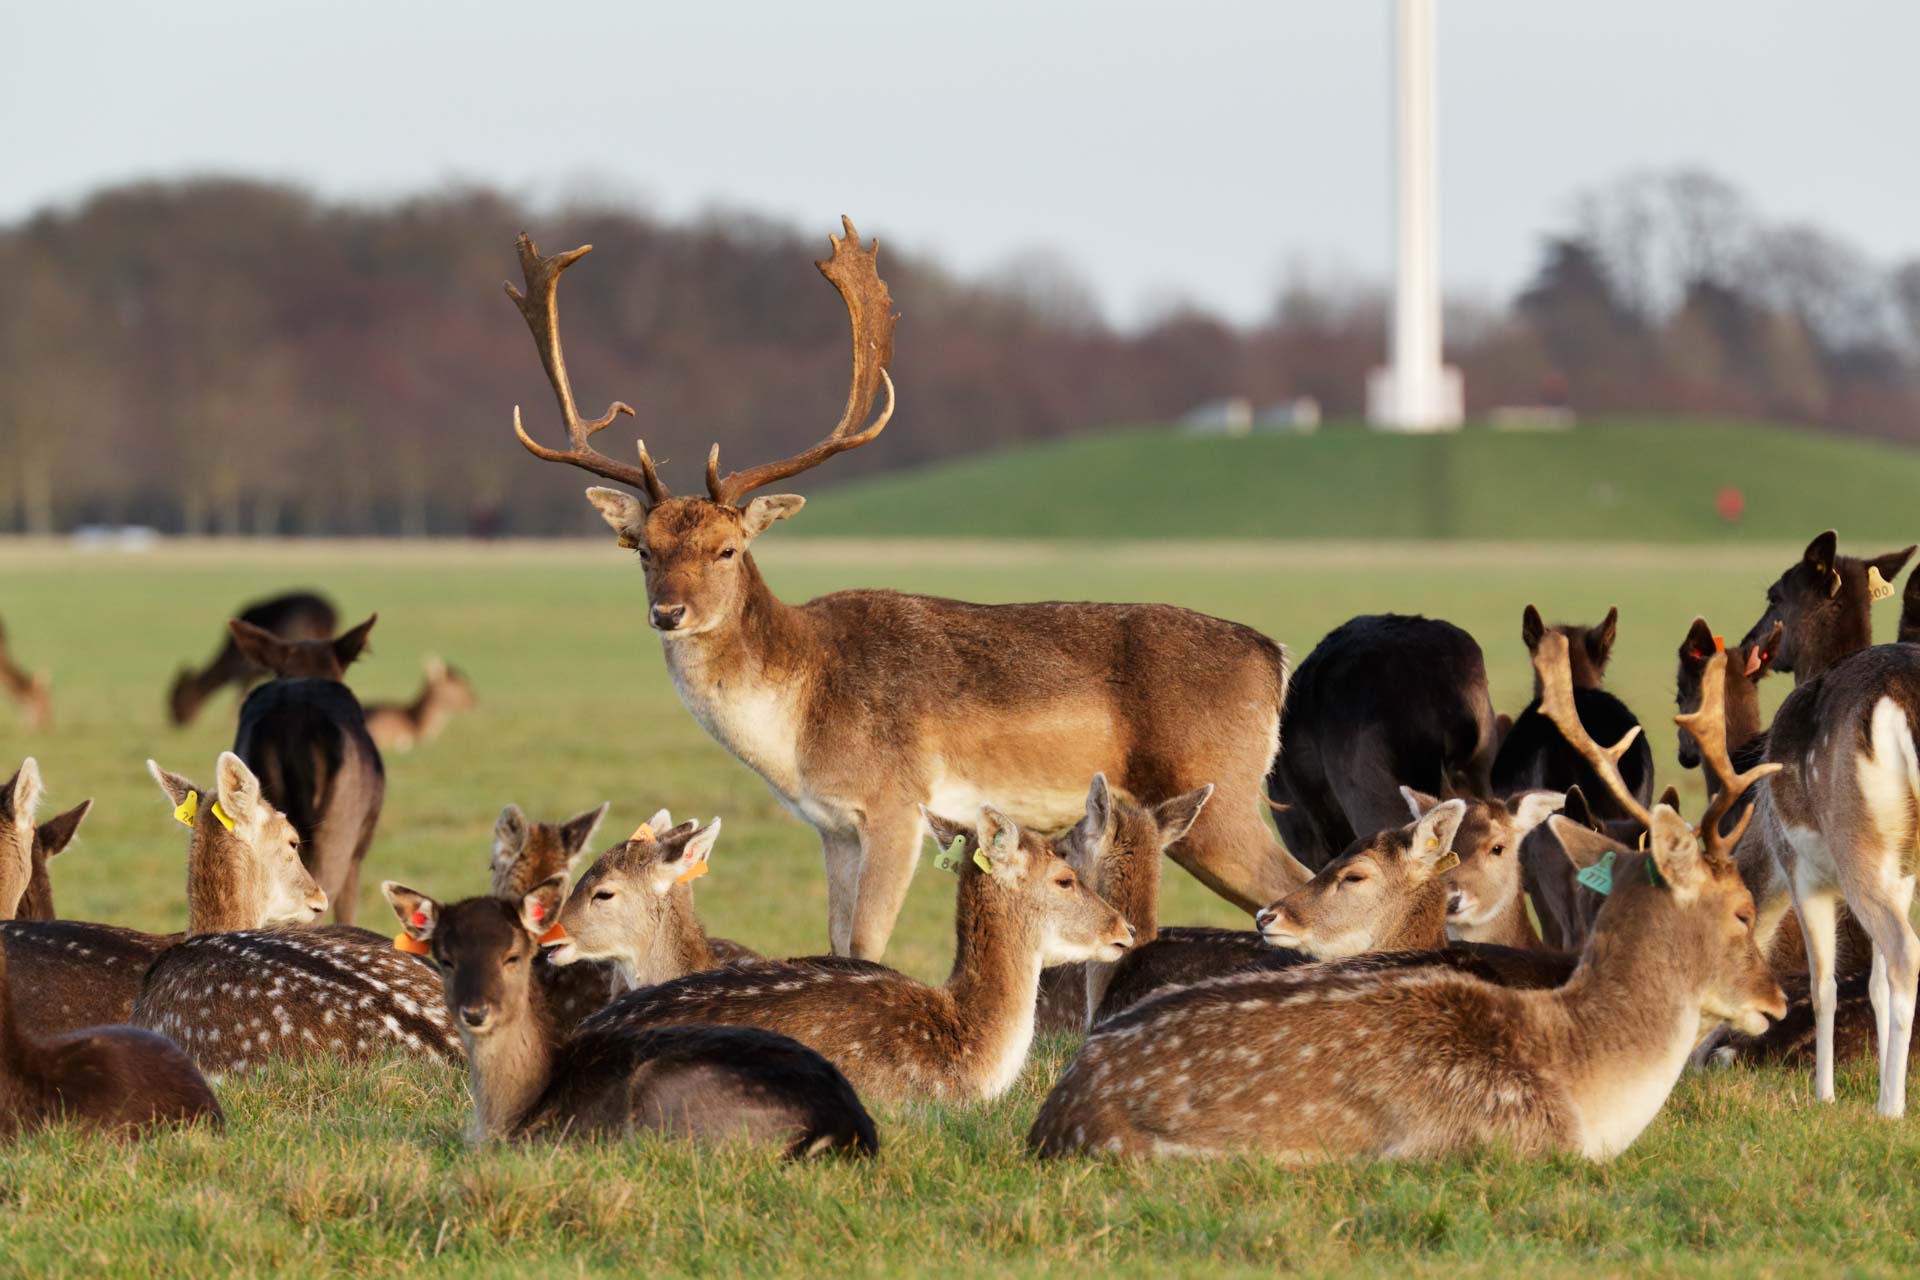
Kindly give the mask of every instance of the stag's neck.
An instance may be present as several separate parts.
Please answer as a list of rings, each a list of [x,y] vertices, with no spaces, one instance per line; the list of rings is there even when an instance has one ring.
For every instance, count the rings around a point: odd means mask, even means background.
[[[1041,941],[1035,928],[1005,911],[999,888],[991,883],[988,874],[966,871],[962,875],[958,898],[955,964],[946,986],[953,1000],[956,1016],[968,1037],[967,1064],[986,1075],[988,1093],[1010,1084],[1032,1041],[1041,970]]]
[[[476,1037],[455,1017],[467,1054],[475,1112],[469,1140],[476,1143],[511,1136],[550,1082],[559,1038],[536,984],[529,984],[526,1001],[513,1013],[512,1020],[484,1037]]]
[[[1511,898],[1489,921],[1475,925],[1448,925],[1445,930],[1450,940],[1465,942],[1493,944],[1523,949],[1543,950],[1543,943],[1526,910],[1524,895]]]
[[[635,990],[713,968],[714,960],[709,940],[698,920],[693,904],[691,890],[686,886],[676,886],[667,897],[665,912],[643,947],[615,960],[623,981],[629,990]]]

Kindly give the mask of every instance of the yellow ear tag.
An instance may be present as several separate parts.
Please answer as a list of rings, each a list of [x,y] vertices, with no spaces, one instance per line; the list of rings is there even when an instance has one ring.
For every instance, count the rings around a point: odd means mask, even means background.
[[[629,841],[642,840],[653,840],[657,837],[649,822],[642,822],[629,837]]]
[[[1435,874],[1444,873],[1460,865],[1460,858],[1456,851],[1449,850],[1443,857],[1436,861],[1434,868]]]
[[[704,860],[694,864],[674,880],[676,884],[686,884],[707,874],[710,868],[710,864]]]
[[[198,795],[196,791],[189,791],[184,800],[173,810],[173,815],[179,823],[191,827],[197,813]]]
[[[234,829],[234,823],[222,809],[217,801],[211,807],[211,814],[231,833]]]
[[[414,955],[429,955],[431,950],[429,944],[414,938],[403,930],[394,937],[392,946],[395,950]]]
[[[1895,589],[1884,580],[1876,566],[1869,566],[1867,579],[1870,602],[1876,603],[1891,596]]]
[[[973,858],[974,863],[978,866],[981,871],[991,873],[994,869],[991,861],[983,850],[976,849]]]

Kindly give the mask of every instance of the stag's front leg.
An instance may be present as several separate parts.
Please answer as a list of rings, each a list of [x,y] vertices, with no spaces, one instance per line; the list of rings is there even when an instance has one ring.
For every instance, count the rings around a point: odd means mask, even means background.
[[[861,830],[862,852],[857,901],[855,905],[850,955],[876,961],[884,952],[909,888],[923,834],[923,819],[916,804],[904,803],[870,809]]]
[[[862,855],[861,837],[857,829],[823,830],[821,834],[828,888],[829,929],[831,952],[836,955],[851,955],[855,913],[861,875]]]

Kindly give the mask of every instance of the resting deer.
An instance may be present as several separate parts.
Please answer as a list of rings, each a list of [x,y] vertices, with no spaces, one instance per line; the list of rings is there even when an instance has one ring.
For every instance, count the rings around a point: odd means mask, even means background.
[[[517,903],[543,881],[557,874],[569,877],[609,807],[606,803],[561,823],[532,822],[516,804],[507,805],[497,819],[490,863],[491,893],[505,900]],[[563,1032],[570,1031],[584,1017],[608,1003],[621,989],[616,970],[609,964],[583,963],[564,968],[554,965],[544,952],[535,963],[549,1015]]]
[[[386,793],[384,763],[368,732],[360,704],[344,682],[346,668],[362,653],[377,615],[336,638],[288,642],[237,618],[229,624],[236,643],[246,659],[273,673],[276,679],[250,693],[241,708],[234,749],[260,777],[266,799],[286,815],[301,836],[303,859],[333,903],[336,922],[351,926],[356,915],[360,869],[373,838]]]
[[[843,591],[794,607],[774,597],[749,550],[754,538],[802,509],[802,497],[755,493],[875,440],[891,417],[893,310],[875,260],[849,224],[819,268],[845,301],[853,330],[853,375],[843,418],[818,444],[793,457],[722,476],[716,445],[707,462],[707,497],[673,497],[643,445],[633,466],[592,449],[589,438],[630,408],[618,402],[594,421],[581,419],[562,355],[555,294],[559,278],[589,247],[543,258],[525,235],[518,243],[526,290],[507,287],[534,337],[570,441],[568,449],[540,446],[514,418],[520,442],[538,458],[574,465],[638,491],[592,488],[587,495],[623,546],[636,548],[670,676],[693,717],[821,834],[828,877],[829,937],[835,954],[882,955],[914,872],[925,808],[954,813],[1000,798],[1020,823],[1054,830],[1075,820],[1086,779],[1100,770],[1144,803],[1154,804],[1213,781],[1215,799],[1170,856],[1215,891],[1251,911],[1308,878],[1267,827],[1262,786],[1275,755],[1287,674],[1283,648],[1250,628],[1169,606],[1060,603],[985,606],[879,590]],[[888,405],[863,428],[883,386]]]
[[[1572,754],[1554,727],[1547,722],[1540,708],[1541,689],[1536,678],[1533,701],[1519,715],[1502,743],[1493,768],[1493,793],[1506,796],[1524,790],[1566,790],[1569,786],[1580,785],[1598,815],[1606,819],[1627,816],[1616,808],[1609,789],[1602,788],[1580,759]],[[1611,609],[1601,623],[1593,627],[1562,625],[1547,628],[1534,605],[1528,605],[1523,614],[1522,637],[1531,657],[1537,655],[1545,636],[1558,633],[1568,641],[1568,660],[1576,709],[1583,724],[1604,741],[1616,741],[1640,724],[1624,703],[1600,687],[1617,635],[1618,609]],[[1644,810],[1651,802],[1653,777],[1652,753],[1644,739],[1638,736],[1621,766],[1638,808]]]
[[[183,665],[168,692],[168,711],[174,725],[189,725],[206,701],[220,690],[232,684],[243,691],[270,673],[244,656],[230,633],[223,635],[221,648],[207,665],[199,669]],[[338,616],[332,602],[311,592],[295,592],[252,603],[237,614],[240,619],[286,641],[324,640],[334,635]]]
[[[10,654],[4,624],[0,622],[0,687],[4,687],[19,707],[25,727],[31,731],[43,731],[51,727],[51,677],[45,672],[29,672],[15,663]]]
[[[559,912],[566,876],[560,871],[514,902],[492,895],[446,905],[391,881],[381,885],[409,937],[428,953],[444,984],[444,1004],[459,1011],[457,1029],[466,1049],[475,1109],[471,1141],[542,1136],[590,1139],[646,1131],[710,1140],[737,1138],[778,1146],[792,1157],[828,1151],[871,1156],[878,1147],[875,1125],[844,1076],[818,1054],[786,1037],[743,1027],[696,1026],[641,1029],[615,1025],[579,1029],[564,1039],[546,1013],[542,984],[531,978],[540,939]]]
[[[420,693],[409,703],[371,703],[363,709],[366,727],[376,746],[383,751],[406,751],[421,743],[433,741],[455,715],[472,709],[477,702],[471,684],[463,673],[432,655],[426,662],[424,683]]]
[[[756,953],[736,943],[708,937],[694,909],[692,882],[706,874],[722,822],[717,817],[703,829],[693,820],[674,827],[669,812],[663,809],[625,841],[602,854],[578,880],[559,917],[560,931],[545,953],[550,960],[572,972],[604,964],[616,971],[620,990],[634,990],[730,964],[758,959]]]
[[[1811,680],[1848,656],[1872,645],[1872,604],[1893,594],[1890,585],[1914,553],[1915,546],[1865,559],[1837,554],[1837,532],[1827,529],[1810,542],[1799,561],[1788,568],[1767,590],[1767,608],[1742,640],[1743,646],[1763,643],[1776,625],[1782,630],[1773,658],[1773,668],[1793,675],[1797,686]]]
[[[1520,991],[1432,967],[1353,973],[1319,967],[1228,976],[1169,992],[1095,1028],[1041,1109],[1028,1140],[1036,1154],[1201,1155],[1249,1150],[1297,1162],[1352,1156],[1434,1156],[1499,1142],[1531,1155],[1564,1152],[1605,1160],[1628,1146],[1658,1112],[1689,1058],[1704,1018],[1722,1018],[1751,1033],[1785,1011],[1784,997],[1754,943],[1752,901],[1729,854],[1745,818],[1729,833],[1719,825],[1730,803],[1769,765],[1735,779],[1709,809],[1698,834],[1664,803],[1654,811],[1649,852],[1620,854],[1611,865],[1611,891],[1575,973],[1561,987]]]
[[[754,1026],[792,1036],[824,1054],[866,1098],[988,1099],[1006,1092],[1024,1065],[1033,1036],[1039,976],[1044,965],[1119,958],[1133,933],[1116,911],[1086,888],[1069,865],[1042,839],[986,805],[972,830],[929,814],[933,837],[944,845],[964,842],[959,854],[955,964],[945,986],[929,986],[873,962],[827,957],[715,969],[628,993],[582,1024],[582,1030],[702,1023]]]
[[[46,862],[70,844],[93,803],[91,799],[42,822],[36,817],[44,792],[38,762],[29,756],[7,782],[0,785],[0,920],[50,920],[54,918],[53,896]]]
[[[146,1130],[165,1125],[204,1122],[217,1127],[225,1119],[210,1087],[181,1049],[162,1036],[130,1026],[102,1026],[39,1037],[15,1021],[6,952],[0,947],[0,1140],[56,1124],[115,1133]]]
[[[1487,796],[1497,743],[1482,649],[1466,631],[1441,620],[1397,615],[1370,615],[1353,618],[1327,635],[1293,673],[1281,722],[1282,747],[1269,780],[1269,794],[1276,806],[1276,822],[1289,851],[1306,866],[1317,871],[1359,837],[1401,823],[1403,785],[1438,794]]]

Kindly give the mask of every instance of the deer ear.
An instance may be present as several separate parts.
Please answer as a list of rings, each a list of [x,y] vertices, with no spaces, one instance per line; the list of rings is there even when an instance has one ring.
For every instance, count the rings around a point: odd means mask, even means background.
[[[1677,810],[1679,805],[1679,793],[1676,786],[1669,784],[1660,797],[1660,803]]]
[[[80,824],[89,812],[93,801],[89,798],[75,807],[37,825],[35,836],[35,853],[43,860],[59,854],[69,844],[74,837]]]
[[[562,871],[549,876],[521,898],[519,922],[522,928],[537,940],[556,925],[566,896],[566,873]]]
[[[259,780],[242,759],[232,752],[223,752],[218,759],[216,770],[216,788],[222,811],[235,823],[247,821],[263,801]]]
[[[797,495],[770,495],[753,497],[741,511],[741,521],[744,534],[749,539],[755,538],[776,521],[788,518],[798,513],[805,503],[805,499]]]
[[[671,846],[672,858],[665,856],[668,850],[663,848],[663,855],[654,867],[654,889],[663,896],[679,884],[688,883],[706,873],[711,852],[721,831],[722,820],[717,817],[706,826],[680,836]]]
[[[625,492],[609,488],[595,486],[585,490],[586,496],[608,526],[615,532],[619,545],[630,548],[640,546],[640,534],[646,518],[646,509],[639,499]]]
[[[983,856],[991,865],[991,873],[995,875],[1016,875],[1024,869],[1026,860],[1019,829],[1012,819],[991,805],[982,805],[975,831],[979,851],[976,855],[976,862]]]
[[[1576,784],[1568,786],[1560,812],[1565,819],[1589,828],[1593,827],[1594,821],[1590,807],[1580,787]]]
[[[1680,652],[1681,661],[1691,666],[1704,666],[1711,658],[1715,652],[1714,635],[1703,617],[1696,617],[1690,626]]]
[[[1697,837],[1692,827],[1672,808],[1663,803],[1655,807],[1649,842],[1649,853],[1661,876],[1677,895],[1691,895],[1709,875]]]
[[[575,816],[562,825],[560,834],[570,862],[586,848],[610,807],[610,802],[604,802],[598,808]]]
[[[1408,806],[1411,820],[1417,821],[1441,803],[1440,798],[1403,785],[1399,789],[1401,796]]]
[[[1784,622],[1776,621],[1766,636],[1759,643],[1748,648],[1744,672],[1748,678],[1756,681],[1770,670],[1777,655],[1784,632]],[[1920,572],[1914,576],[1920,579]]]
[[[1188,833],[1214,792],[1214,784],[1208,783],[1200,788],[1165,801],[1154,808],[1154,813],[1162,851],[1176,843]]]
[[[377,620],[376,613],[357,626],[335,639],[332,643],[335,658],[343,669],[360,657],[367,645],[371,630]]]
[[[1803,561],[1819,575],[1825,575],[1833,565],[1837,552],[1837,531],[1830,529],[1820,534],[1809,543],[1803,555]]]
[[[395,881],[384,881],[381,886],[381,892],[396,913],[407,936],[419,942],[426,942],[435,930],[441,910],[440,904],[432,898]]]
[[[288,646],[277,635],[242,619],[234,618],[227,623],[230,633],[240,653],[255,665],[276,672],[287,663]]]
[[[1104,772],[1097,772],[1093,777],[1087,795],[1083,817],[1076,825],[1079,832],[1084,839],[1096,842],[1105,838],[1112,829],[1113,803],[1111,791]]]
[[[446,678],[448,670],[444,660],[438,655],[429,653],[424,662],[424,672],[429,681],[436,683]]]
[[[1618,610],[1616,606],[1611,608],[1600,624],[1588,630],[1585,637],[1585,646],[1589,656],[1596,666],[1604,667],[1609,658],[1617,636]]]
[[[31,822],[42,798],[43,788],[40,770],[35,758],[27,757],[0,794],[0,808],[17,822]]]
[[[1548,791],[1530,791],[1509,799],[1508,804],[1514,818],[1517,837],[1522,837],[1563,807],[1567,800],[1567,793]]]
[[[943,850],[951,846],[955,838],[973,838],[973,829],[969,825],[935,814],[922,805],[921,810],[931,838]]]
[[[1566,858],[1578,870],[1583,870],[1597,862],[1608,852],[1623,854],[1629,852],[1626,846],[1603,834],[1557,813],[1548,818],[1547,825]]]
[[[1415,823],[1409,853],[1416,863],[1427,866],[1435,873],[1452,869],[1460,860],[1453,850],[1453,844],[1466,815],[1466,802],[1455,799],[1439,803]]]
[[[1903,550],[1886,553],[1868,560],[1870,566],[1879,569],[1882,578],[1889,583],[1896,579],[1916,550],[1916,545],[1911,545]]]
[[[1530,603],[1523,610],[1522,637],[1526,647],[1530,652],[1534,651],[1545,634],[1546,628],[1541,615],[1535,606]]]
[[[492,860],[495,866],[504,866],[520,856],[524,850],[529,836],[529,825],[523,811],[515,804],[510,803],[504,807],[496,821]]]
[[[648,821],[647,825],[658,834],[671,830],[674,825],[669,809],[663,808],[656,812]]]
[[[177,807],[185,801],[188,795],[198,792],[200,788],[191,780],[162,768],[156,761],[150,759],[146,762],[150,774],[166,796],[171,806]]]

